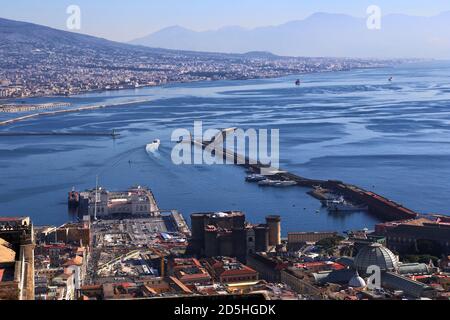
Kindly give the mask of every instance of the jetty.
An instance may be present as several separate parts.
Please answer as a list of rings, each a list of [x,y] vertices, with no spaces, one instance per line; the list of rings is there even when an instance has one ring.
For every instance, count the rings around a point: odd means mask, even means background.
[[[320,198],[320,193],[314,190],[326,190],[331,193],[343,196],[350,201],[367,206],[370,213],[379,218],[386,221],[392,221],[412,219],[419,217],[418,213],[392,200],[386,198],[380,195],[351,184],[336,180],[320,180],[307,178],[276,168],[272,168],[248,157],[240,155],[234,150],[229,150],[222,145],[221,152],[224,159],[234,159],[234,164],[244,167],[254,173],[267,175],[268,180],[289,181],[297,182],[297,186],[311,188],[310,194],[316,198]],[[225,139],[220,139],[214,138],[209,141],[196,141],[191,138],[191,144],[202,147],[205,150],[218,150],[215,140],[226,141]],[[231,130],[226,128],[219,133],[225,137]],[[215,156],[221,156],[216,153]]]
[[[60,132],[56,131],[44,132],[0,132],[0,137],[26,136],[92,136],[98,136],[111,137],[115,138],[120,136],[120,133],[118,133],[114,130],[107,132],[95,132],[91,131],[75,132]]]
[[[121,103],[100,105],[88,106],[70,109],[59,110],[42,112],[38,113],[31,114],[15,118],[2,121],[0,121],[0,126],[4,126],[19,122],[26,120],[35,118],[39,117],[48,116],[58,115],[68,113],[74,113],[99,109],[106,108],[123,106],[136,104],[141,103],[149,102],[152,100],[137,100],[131,101]]]
[[[53,103],[33,104],[0,104],[0,112],[5,113],[10,113],[25,112],[38,110],[53,109],[66,107],[70,107],[72,103],[58,102],[57,103]]]

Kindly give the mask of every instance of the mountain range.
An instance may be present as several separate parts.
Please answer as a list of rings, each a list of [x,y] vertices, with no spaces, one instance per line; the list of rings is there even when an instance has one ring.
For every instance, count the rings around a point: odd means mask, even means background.
[[[176,26],[166,28],[142,38],[136,39],[129,43],[155,47],[199,51],[229,52],[242,53],[252,51],[268,51],[278,55],[287,56],[357,57],[376,58],[421,58],[450,59],[450,11],[431,17],[424,17],[393,14],[382,17],[380,30],[371,30],[367,29],[367,18],[358,18],[343,14],[316,13],[303,20],[293,21],[280,25],[247,29],[239,27],[226,27],[216,30],[203,31],[199,32]]]

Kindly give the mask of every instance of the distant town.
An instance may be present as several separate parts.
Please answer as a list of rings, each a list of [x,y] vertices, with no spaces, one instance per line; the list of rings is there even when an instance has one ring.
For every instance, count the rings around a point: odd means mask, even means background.
[[[132,89],[147,86],[155,86],[177,82],[209,81],[218,80],[239,80],[265,78],[272,78],[290,75],[317,72],[352,70],[350,69],[381,67],[394,64],[394,61],[385,61],[350,59],[310,58],[259,57],[219,54],[214,55],[177,52],[168,52],[154,55],[143,52],[138,55],[132,51],[126,51],[111,53],[100,53],[96,52],[75,56],[63,53],[55,56],[50,49],[34,49],[25,56],[20,50],[14,52],[14,48],[8,47],[6,52],[0,49],[0,98],[21,98],[41,96],[66,95],[72,95],[97,90],[101,91],[106,90]]]
[[[6,99],[45,96],[64,96],[93,91],[128,89],[178,82],[209,81],[216,80],[239,80],[277,77],[315,72],[342,71],[360,68],[370,68],[391,66],[405,61],[393,60],[329,58],[283,57],[264,52],[250,52],[246,54],[226,54],[158,49],[124,44],[21,22],[0,19],[0,34],[2,38],[0,45],[0,98]]]

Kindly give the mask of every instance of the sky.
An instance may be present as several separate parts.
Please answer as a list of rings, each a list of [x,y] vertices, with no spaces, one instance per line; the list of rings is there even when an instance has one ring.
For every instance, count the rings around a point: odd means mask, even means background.
[[[10,19],[31,22],[65,30],[68,16],[66,10],[69,5],[78,5],[81,10],[81,28],[79,32],[118,41],[126,42],[149,34],[163,28],[175,25],[181,26],[198,31],[217,29],[226,26],[239,26],[249,28],[281,24],[290,21],[303,19],[316,12],[342,13],[360,17],[366,16],[366,11],[369,5],[376,5],[380,7],[383,15],[395,13],[424,16],[431,16],[446,11],[450,11],[450,0],[433,0],[429,1],[419,0],[321,0],[126,0],[46,0],[42,1],[30,0],[2,0],[0,7],[0,17]]]

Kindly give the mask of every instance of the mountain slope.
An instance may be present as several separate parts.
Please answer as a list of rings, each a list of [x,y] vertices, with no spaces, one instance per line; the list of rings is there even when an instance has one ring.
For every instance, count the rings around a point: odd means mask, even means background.
[[[197,32],[179,27],[171,27],[161,30],[146,37],[134,40],[130,43],[158,47],[203,51],[234,52],[242,53],[250,51],[269,51],[279,55],[290,56],[335,56],[358,57],[375,57],[379,58],[394,57],[440,58],[446,59],[450,58],[450,11],[431,17],[419,17],[403,15],[390,15],[383,17],[381,30],[369,30],[366,25],[366,19],[339,14],[316,13],[303,20],[289,22],[281,25],[251,29],[237,28],[224,28],[212,31]]]
[[[0,18],[0,49],[9,50],[16,48],[20,51],[35,50],[46,50],[50,49],[61,50],[69,54],[71,50],[76,50],[71,53],[74,55],[82,53],[95,51],[105,54],[131,54],[158,55],[162,54],[175,57],[180,55],[187,56],[193,56],[212,57],[219,58],[225,56],[221,53],[211,52],[194,52],[187,50],[174,50],[156,47],[157,48],[151,48],[144,46],[122,43],[96,37],[73,32],[69,32],[31,23]],[[233,54],[228,57],[239,58],[245,58],[245,55]]]

